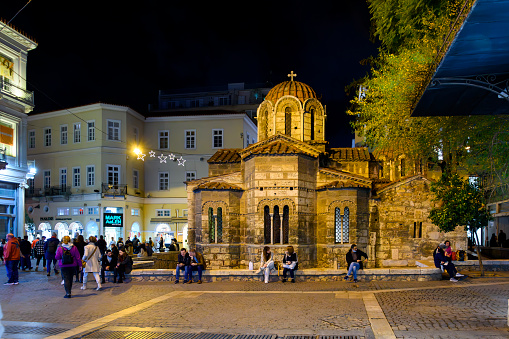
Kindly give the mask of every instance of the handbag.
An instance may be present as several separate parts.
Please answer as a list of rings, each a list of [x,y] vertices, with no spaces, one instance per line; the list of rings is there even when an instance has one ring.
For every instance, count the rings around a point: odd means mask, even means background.
[[[86,260],[83,260],[82,258],[82,268],[85,268],[88,260],[94,255],[97,249],[97,246],[96,246],[92,253],[88,256]]]

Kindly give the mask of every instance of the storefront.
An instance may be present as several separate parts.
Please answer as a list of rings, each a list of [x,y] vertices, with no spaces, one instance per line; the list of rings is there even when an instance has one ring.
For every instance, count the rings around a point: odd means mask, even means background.
[[[93,236],[97,237],[99,234],[99,228],[96,222],[94,221],[89,221],[86,226],[86,229],[85,236],[87,239],[91,236]]]
[[[161,237],[163,238],[165,246],[170,244],[172,239],[175,238],[175,231],[172,231],[169,224],[163,223],[157,225],[154,237],[153,239],[155,243],[157,243],[156,247],[159,247],[159,242]]]
[[[44,222],[39,224],[37,233],[40,234],[42,235],[40,236],[45,236],[46,238],[50,238],[52,234],[52,228],[50,224],[46,222]]]
[[[131,227],[131,232],[130,230],[129,236],[131,240],[135,237],[133,236],[137,236],[138,239],[140,239],[141,235],[140,227],[139,223],[135,222],[134,222]]]
[[[69,230],[69,226],[64,222],[58,222],[55,226],[55,232],[57,233],[57,237],[60,241],[64,236],[68,236],[70,235]]]
[[[124,223],[123,208],[119,207],[105,207],[103,217],[104,233],[107,244],[111,240],[112,236],[116,242],[121,237],[123,237],[123,225]]]
[[[83,225],[78,221],[74,221],[76,222],[73,222],[69,225],[70,233],[73,238],[75,238],[79,235],[83,235],[83,231],[84,231]]]

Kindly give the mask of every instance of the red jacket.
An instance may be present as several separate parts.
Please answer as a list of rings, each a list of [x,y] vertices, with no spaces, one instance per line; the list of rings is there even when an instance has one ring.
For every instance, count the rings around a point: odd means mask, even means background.
[[[4,259],[5,261],[9,261],[20,260],[20,248],[19,244],[18,239],[14,237],[14,238],[10,239],[4,246]]]

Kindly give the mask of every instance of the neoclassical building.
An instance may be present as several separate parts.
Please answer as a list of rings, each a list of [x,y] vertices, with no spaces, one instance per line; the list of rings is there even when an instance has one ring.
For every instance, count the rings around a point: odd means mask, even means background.
[[[425,166],[401,156],[395,157],[382,152],[374,153],[363,147],[347,148],[330,148],[325,138],[326,111],[311,86],[294,80],[292,72],[291,79],[272,88],[258,108],[258,142],[242,149],[220,149],[209,160],[209,177],[187,182],[189,217],[188,245],[199,248],[212,268],[245,268],[249,261],[259,262],[262,247],[268,244],[280,259],[289,243],[297,250],[301,268],[317,267],[328,268],[344,267],[345,255],[353,242],[369,254],[371,267],[396,266],[413,266],[416,260],[430,257],[438,242],[443,241],[445,236],[426,218],[432,205]],[[461,229],[446,235],[456,248],[466,248],[466,233]]]

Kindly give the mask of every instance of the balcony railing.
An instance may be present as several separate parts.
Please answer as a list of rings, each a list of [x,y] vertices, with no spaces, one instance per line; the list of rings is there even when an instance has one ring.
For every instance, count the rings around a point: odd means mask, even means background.
[[[0,91],[2,94],[4,93],[9,95],[29,105],[34,106],[34,93],[26,90],[11,83],[5,80],[4,78],[0,77]]]
[[[25,190],[25,196],[28,197],[39,197],[60,196],[64,196],[68,197],[71,193],[71,186],[52,186],[54,187],[40,188],[36,188],[30,187]]]
[[[115,185],[106,183],[102,183],[102,194],[104,195],[119,196],[123,196],[127,195],[127,185],[125,184],[119,184]]]

